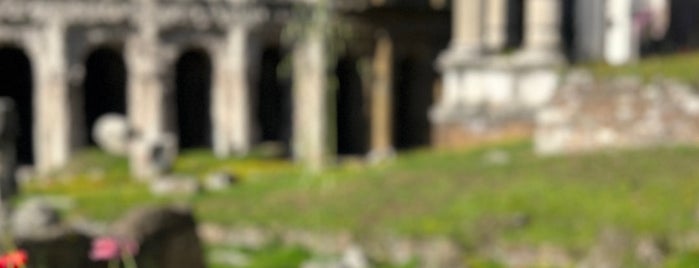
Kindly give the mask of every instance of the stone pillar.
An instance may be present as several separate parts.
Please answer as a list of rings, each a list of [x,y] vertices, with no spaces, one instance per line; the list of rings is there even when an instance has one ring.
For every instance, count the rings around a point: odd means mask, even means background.
[[[605,59],[609,64],[616,65],[621,65],[631,62],[634,58],[635,54],[633,49],[634,39],[632,16],[632,0],[616,0],[614,1],[607,1],[606,6],[606,13],[607,29],[605,35]]]
[[[166,88],[163,82],[162,69],[160,65],[158,42],[157,27],[154,23],[148,21],[150,17],[152,7],[149,1],[143,1],[136,35],[127,41],[125,57],[128,67],[128,87],[127,91],[128,109],[128,117],[132,127],[134,138],[149,136],[158,136],[166,130],[166,124],[164,115]]]
[[[560,24],[561,18],[561,0],[526,0],[525,13],[525,30],[523,58],[522,60],[528,63],[556,63],[562,61]]]
[[[437,64],[440,71],[442,73],[443,87],[441,99],[437,101],[437,105],[432,110],[431,115],[433,123],[440,121],[448,114],[452,113],[457,107],[461,103],[465,101],[462,97],[472,93],[478,93],[480,89],[476,82],[464,77],[471,77],[471,73],[478,71],[476,67],[482,63],[483,39],[482,37],[484,0],[454,0],[452,8],[453,15],[452,38],[449,48],[440,55]]]
[[[501,51],[505,44],[507,36],[507,0],[487,0],[486,14],[487,18],[485,24],[485,46],[488,51],[497,52]]]
[[[295,45],[293,53],[293,138],[292,142],[294,158],[304,164],[313,171],[318,171],[322,169],[328,160],[328,117],[327,105],[328,97],[325,49],[322,33],[310,29],[302,39]]]
[[[249,92],[250,88],[248,73],[248,30],[243,26],[235,26],[228,31],[224,42],[218,51],[215,60],[214,80],[212,91],[212,105],[211,110],[213,126],[213,144],[215,154],[220,157],[225,157],[233,154],[244,154],[249,151],[251,143],[251,104]]]
[[[393,107],[392,101],[393,59],[393,44],[390,36],[386,33],[381,33],[378,38],[375,49],[373,61],[372,72],[373,72],[371,90],[371,145],[369,158],[374,162],[393,155],[393,145],[392,141],[393,133],[392,115]]]
[[[451,49],[465,52],[471,54],[478,54],[482,48],[482,26],[483,0],[454,0],[452,10],[453,14],[452,31]]]
[[[166,102],[168,90],[164,83],[163,69],[159,47],[157,26],[152,21],[152,14],[154,14],[154,2],[146,0],[141,0],[137,18],[137,33],[126,42],[125,54],[128,74],[127,97],[127,115],[132,130],[129,158],[131,173],[137,177],[146,177],[152,174],[151,170],[154,163],[150,163],[145,160],[154,158],[150,155],[154,150],[154,140],[167,139],[171,139],[173,135],[166,133]]]
[[[70,93],[67,85],[65,37],[65,27],[61,21],[53,20],[46,22],[43,29],[39,31],[30,44],[34,68],[34,84],[35,98],[34,109],[35,117],[34,121],[35,127],[34,139],[35,145],[34,151],[36,168],[39,173],[45,173],[63,167],[69,160],[72,151],[71,138],[71,112]]]

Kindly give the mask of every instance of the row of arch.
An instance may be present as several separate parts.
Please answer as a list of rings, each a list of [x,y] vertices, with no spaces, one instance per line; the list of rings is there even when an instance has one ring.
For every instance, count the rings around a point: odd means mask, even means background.
[[[210,111],[212,76],[212,60],[205,50],[190,49],[181,53],[174,67],[175,103],[176,123],[181,149],[211,147],[211,120]],[[98,118],[107,113],[127,114],[127,67],[121,51],[108,47],[101,47],[92,51],[84,61],[86,72],[78,94],[82,94],[84,127],[88,134],[83,142],[94,146],[90,132]],[[289,151],[292,132],[292,104],[291,81],[278,73],[278,67],[286,55],[277,47],[272,46],[263,50],[257,87],[255,111],[259,140],[279,142]],[[366,154],[369,149],[369,120],[368,93],[363,88],[361,78],[356,66],[357,58],[347,56],[340,59],[335,72],[340,84],[336,95],[337,154]],[[420,67],[417,61],[407,58],[396,62],[394,98],[394,139],[396,148],[408,148],[429,143],[430,135],[427,111],[432,99],[432,93],[424,88],[418,89],[419,83],[409,80],[417,76],[418,69],[431,70],[430,62],[425,62]],[[31,61],[22,49],[17,47],[2,47],[0,51],[0,95],[12,98],[17,104],[20,121],[20,132],[17,145],[19,163],[33,163],[32,129],[33,125],[33,78]]]
[[[95,144],[90,132],[99,117],[108,113],[126,114],[127,108],[126,94],[127,82],[127,71],[125,61],[121,53],[115,49],[103,47],[94,50],[88,55],[84,63],[86,72],[79,93],[83,94],[82,117],[86,131],[83,142],[90,146]],[[176,65],[177,107],[179,132],[183,147],[207,146],[210,142],[209,133],[210,125],[208,117],[208,97],[208,90],[210,86],[211,62],[206,54],[198,50],[188,50],[181,55]],[[28,164],[34,161],[33,151],[33,78],[31,60],[21,48],[15,47],[1,47],[0,52],[0,96],[10,98],[15,101],[19,118],[19,135],[17,139],[17,154],[18,162]],[[187,102],[195,102],[202,105],[188,105]]]

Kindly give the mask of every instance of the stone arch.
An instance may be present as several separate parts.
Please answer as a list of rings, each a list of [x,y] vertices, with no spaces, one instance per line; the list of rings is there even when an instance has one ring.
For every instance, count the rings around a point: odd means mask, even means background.
[[[118,49],[107,46],[101,46],[92,50],[87,56],[85,60],[85,76],[83,82],[85,126],[88,145],[94,145],[95,143],[91,134],[94,125],[100,116],[109,113],[126,114],[126,87],[127,83],[126,66],[122,52]]]
[[[191,148],[212,147],[211,99],[212,75],[212,62],[210,57],[206,50],[201,48],[188,48],[181,53],[175,63],[175,85],[176,107],[177,112],[176,117],[176,126],[180,148]]]
[[[357,58],[350,55],[346,55],[338,60],[335,72],[337,78],[338,86],[336,94],[336,109],[337,153],[341,155],[362,155],[367,153],[368,149],[369,124],[361,76],[358,70],[357,62]]]
[[[277,46],[267,46],[262,50],[261,61],[259,67],[259,81],[257,84],[257,98],[256,115],[260,133],[260,141],[265,142],[279,142],[283,144],[285,152],[288,153],[290,145],[292,124],[292,104],[291,85],[290,78],[284,78],[279,71],[285,56],[281,48]]]
[[[430,123],[428,119],[428,111],[434,97],[432,92],[434,82],[437,77],[429,60],[413,55],[407,55],[400,58],[395,62],[394,69],[393,112],[393,133],[394,147],[399,150],[404,149],[408,149],[428,145],[431,139]]]
[[[32,68],[30,59],[22,48],[15,46],[0,46],[0,96],[5,97],[9,97],[14,100],[18,114],[19,120],[19,135],[17,139],[17,157],[18,163],[25,164],[31,164],[34,162],[33,145],[33,87]]]

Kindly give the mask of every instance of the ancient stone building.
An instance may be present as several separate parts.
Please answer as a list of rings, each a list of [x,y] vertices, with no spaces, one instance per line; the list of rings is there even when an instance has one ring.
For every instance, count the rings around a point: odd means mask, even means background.
[[[647,53],[655,53],[672,48],[688,48],[693,47],[691,29],[699,21],[693,16],[689,16],[679,7],[690,7],[692,1],[684,0],[454,0],[451,7],[453,23],[451,41],[437,61],[437,65],[442,75],[443,90],[430,113],[436,146],[446,146],[531,134],[534,113],[551,98],[559,86],[559,76],[564,67],[570,62],[604,60],[612,64],[628,64]]]
[[[394,149],[428,144],[430,139],[427,111],[431,103],[433,82],[438,77],[432,63],[447,42],[450,28],[448,10],[432,8],[436,4],[426,1],[331,1],[331,11],[353,30],[343,41],[346,48],[334,57],[328,55],[329,42],[325,35],[311,31],[287,42],[281,37],[310,1],[259,0],[201,1],[147,0],[67,0],[63,1],[3,0],[0,5],[0,95],[10,96],[18,103],[22,125],[18,150],[21,163],[33,163],[40,172],[62,167],[75,151],[94,143],[89,134],[97,118],[107,112],[127,115],[132,131],[132,159],[140,159],[136,154],[149,151],[135,149],[169,133],[175,134],[180,148],[210,148],[220,157],[245,154],[260,141],[276,141],[285,145],[294,158],[318,166],[332,154],[390,155]],[[337,84],[333,78],[328,73],[337,73]]]
[[[339,155],[361,155],[376,159],[391,155],[395,150],[431,144],[448,145],[470,139],[463,130],[482,132],[498,120],[524,117],[549,97],[558,84],[558,68],[569,60],[604,59],[609,29],[603,21],[609,17],[609,0],[330,0],[328,10],[342,26],[337,29],[315,21],[314,8],[318,1],[278,0],[0,0],[0,95],[12,97],[18,105],[21,125],[18,146],[19,162],[34,164],[40,172],[62,167],[76,150],[94,144],[89,134],[97,118],[106,113],[126,114],[131,128],[131,159],[137,163],[153,152],[154,141],[176,136],[178,148],[209,148],[220,157],[246,154],[259,143],[271,141],[282,144],[290,156],[315,168]],[[673,18],[669,33],[693,41],[687,33],[688,22]],[[615,37],[625,36],[627,17],[623,17]],[[327,37],[345,28],[351,29],[338,40]],[[631,51],[636,43],[629,41],[619,49]],[[304,25],[302,33],[293,31],[295,25]],[[673,0],[673,13],[678,3],[692,0]]]

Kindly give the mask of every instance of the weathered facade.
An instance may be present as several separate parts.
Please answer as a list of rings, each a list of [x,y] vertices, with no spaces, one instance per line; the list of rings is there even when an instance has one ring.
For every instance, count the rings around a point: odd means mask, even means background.
[[[454,0],[452,4],[453,27],[450,44],[436,62],[442,75],[443,89],[430,114],[434,129],[435,145],[444,147],[514,136],[531,136],[535,112],[550,100],[559,86],[561,69],[571,61],[604,60],[611,64],[629,64],[644,53],[658,53],[669,47],[693,47],[688,29],[697,24],[697,19],[680,12],[679,7],[692,5],[686,0]]]
[[[160,159],[155,155],[173,149],[154,141],[175,139],[177,148],[209,148],[220,157],[246,154],[260,142],[276,142],[290,156],[316,169],[337,155],[363,155],[375,160],[390,156],[397,149],[433,144],[444,146],[476,140],[472,134],[526,132],[532,111],[548,100],[558,85],[558,67],[572,59],[604,59],[609,53],[629,61],[639,45],[629,34],[629,14],[610,11],[610,0],[353,0],[330,1],[329,11],[350,33],[337,40],[328,37],[328,25],[307,25],[304,34],[292,31],[294,25],[313,22],[311,12],[317,1],[283,0],[74,0],[49,1],[31,0],[2,0],[0,4],[0,95],[12,97],[18,104],[21,125],[18,149],[20,163],[33,163],[41,173],[63,166],[76,150],[94,143],[89,134],[97,118],[109,112],[127,115],[131,132],[130,159],[137,174],[147,173],[143,159]],[[687,28],[674,27],[670,25],[671,35]],[[613,27],[600,22],[615,18]]]
[[[11,96],[25,109],[20,111],[23,123],[19,154],[23,163],[34,163],[40,172],[62,167],[77,149],[93,143],[89,133],[97,118],[106,113],[126,113],[131,127],[132,159],[145,159],[141,154],[154,151],[137,147],[149,145],[145,141],[175,134],[180,148],[209,147],[220,157],[246,154],[259,141],[277,141],[283,143],[294,157],[316,168],[335,153],[389,155],[395,146],[411,146],[429,143],[427,111],[431,98],[431,88],[436,74],[432,67],[433,60],[448,40],[449,19],[446,11],[433,9],[427,1],[339,1],[330,8],[353,28],[353,34],[343,41],[347,44],[336,62],[327,53],[328,41],[323,34],[310,32],[289,42],[282,42],[282,35],[293,21],[297,11],[312,3],[301,1],[41,1],[8,0],[0,2],[0,62],[3,66],[3,95]],[[327,71],[336,70],[339,83],[336,91],[329,90],[331,82]],[[338,136],[336,142],[325,137]]]

